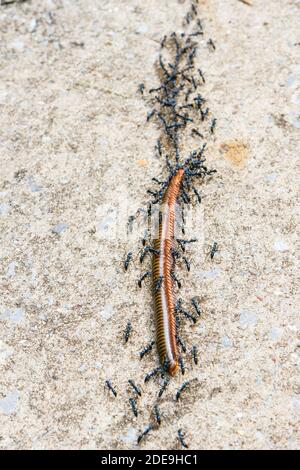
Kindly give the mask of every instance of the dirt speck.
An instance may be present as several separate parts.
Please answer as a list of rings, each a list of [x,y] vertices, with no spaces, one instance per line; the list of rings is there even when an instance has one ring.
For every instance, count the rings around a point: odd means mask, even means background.
[[[220,145],[221,152],[225,159],[232,163],[235,166],[240,167],[244,167],[249,154],[249,152],[247,144],[241,141],[229,141],[224,143]]]
[[[147,166],[147,160],[143,159],[139,159],[137,162],[139,166],[143,167]]]
[[[289,124],[286,119],[284,114],[280,113],[282,114],[273,115],[273,118],[276,125],[281,128],[287,128]]]

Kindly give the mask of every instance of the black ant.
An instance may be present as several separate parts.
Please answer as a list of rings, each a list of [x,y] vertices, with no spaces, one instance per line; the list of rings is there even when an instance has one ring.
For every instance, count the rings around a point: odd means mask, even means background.
[[[214,242],[211,249],[210,254],[210,258],[213,259],[215,255],[218,250],[218,246],[217,242]]]
[[[141,289],[142,285],[142,281],[144,281],[144,279],[150,276],[151,276],[151,275],[150,271],[148,271],[144,273],[138,281],[138,285]]]
[[[147,374],[146,375],[144,379],[144,382],[147,383],[152,377],[156,375],[160,372],[161,372],[161,367],[158,367],[154,369]]]
[[[214,51],[216,50],[216,48],[215,44],[211,38],[210,38],[207,43],[210,48]]]
[[[146,119],[148,123],[149,121],[155,113],[155,110],[153,110],[147,113],[147,118]]]
[[[167,37],[168,36],[164,35],[163,39],[162,39],[160,44],[161,48],[164,48],[166,43]]]
[[[182,299],[178,299],[178,300],[175,306],[175,311],[176,313],[179,312],[183,314],[184,316],[190,320],[195,324],[197,320],[196,319],[196,318],[184,309],[183,310],[182,303]]]
[[[204,121],[207,116],[209,112],[209,108],[207,108],[203,111],[204,110],[200,109],[201,116],[201,120]]]
[[[177,334],[176,339],[181,348],[184,353],[186,352],[186,346],[182,338],[178,335]]]
[[[179,389],[177,390],[176,397],[175,396],[176,400],[177,402],[181,396],[182,392],[187,388],[190,383],[190,381],[186,380],[188,381],[183,382],[183,383]]]
[[[138,412],[136,404],[136,402],[133,398],[129,398],[129,400],[131,407],[132,411],[136,418],[138,416]]]
[[[178,438],[183,448],[188,448],[188,446],[185,441],[184,438],[181,428],[180,430],[179,428],[178,433]]]
[[[177,277],[174,272],[171,272],[171,276],[174,282],[176,282],[177,285],[179,289],[180,289],[182,285],[180,281]]]
[[[198,316],[201,316],[201,310],[197,302],[196,298],[192,298],[191,301],[192,304]]]
[[[199,75],[201,78],[203,82],[204,84],[205,82],[205,78],[203,73],[201,69],[199,67],[198,71]]]
[[[160,427],[161,422],[161,418],[160,413],[158,406],[159,405],[155,405],[153,411],[154,411],[154,415],[157,423]]]
[[[197,19],[197,25],[200,31],[203,31],[203,27],[200,19]]]
[[[143,95],[145,88],[145,87],[144,83],[140,83],[142,84],[139,84],[138,88],[139,92]]]
[[[184,255],[182,258],[184,262],[188,272],[190,272],[190,262]]]
[[[163,156],[162,155],[161,143],[160,140],[157,140],[156,148],[159,154],[159,156]]]
[[[162,285],[163,281],[163,276],[159,276],[157,280],[156,281],[154,289],[154,293],[157,293],[160,289]]]
[[[185,239],[177,239],[177,241],[179,244],[183,252],[185,252],[185,248],[186,244],[197,242],[197,239],[183,240]]]
[[[145,246],[141,254],[140,259],[140,263],[142,263],[144,259],[147,254],[148,253],[152,253],[156,255],[159,255],[159,250],[156,250],[149,246]]]
[[[124,267],[125,271],[127,271],[129,266],[129,264],[133,257],[132,252],[128,252],[128,253],[124,262]]]
[[[138,436],[137,443],[139,444],[144,437],[154,428],[153,424],[149,424],[142,433]]]
[[[162,396],[165,391],[170,380],[168,376],[166,377],[165,378],[163,384],[160,389],[158,395],[159,399]]]
[[[191,132],[192,132],[192,135],[196,135],[201,138],[204,138],[203,134],[200,133],[197,129],[193,128]]]
[[[218,119],[214,118],[211,123],[210,130],[211,134],[213,134],[215,130],[217,120]]]
[[[139,353],[140,355],[140,359],[142,359],[143,358],[145,354],[149,353],[152,349],[155,343],[154,339],[149,345],[148,345]]]
[[[105,383],[105,384],[110,391],[112,392],[115,397],[117,396],[117,392],[116,391],[113,387],[110,380],[106,380]]]
[[[184,375],[185,373],[185,367],[184,362],[182,356],[179,356],[179,363],[181,371],[181,374]]]
[[[135,391],[138,396],[141,396],[141,391],[139,387],[132,381],[134,380],[129,379],[128,382],[132,387],[134,391]]]
[[[198,350],[196,346],[193,346],[191,351],[193,359],[193,360],[196,366],[198,363]]]
[[[129,232],[131,233],[133,228],[133,224],[135,219],[135,216],[129,216],[127,224],[128,229],[128,233]]]
[[[126,326],[124,334],[125,343],[127,343],[129,339],[130,335],[132,331],[132,326],[130,321],[129,321]]]
[[[196,196],[199,204],[200,204],[202,199],[200,194],[196,188],[195,187],[191,188],[193,189],[194,193]]]

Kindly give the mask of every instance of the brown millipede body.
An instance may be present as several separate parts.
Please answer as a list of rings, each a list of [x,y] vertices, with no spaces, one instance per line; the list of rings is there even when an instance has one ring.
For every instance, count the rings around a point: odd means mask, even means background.
[[[160,358],[162,364],[167,360],[167,370],[170,375],[175,375],[179,366],[179,357],[176,337],[175,312],[174,281],[172,275],[174,264],[172,253],[174,242],[175,212],[176,204],[184,174],[184,169],[180,167],[171,178],[163,198],[163,215],[159,221],[158,237],[154,239],[154,248],[159,254],[153,254],[153,264],[152,268],[153,286],[157,286],[158,279],[163,279],[159,289],[154,288],[154,295],[156,322],[157,345]]]

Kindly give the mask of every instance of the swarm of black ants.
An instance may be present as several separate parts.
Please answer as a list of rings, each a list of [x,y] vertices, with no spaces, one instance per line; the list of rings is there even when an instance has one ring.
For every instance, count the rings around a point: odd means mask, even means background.
[[[150,219],[153,207],[161,201],[170,180],[180,167],[185,169],[180,197],[183,204],[190,204],[192,200],[189,194],[193,191],[196,201],[201,204],[201,195],[191,182],[195,178],[209,177],[216,170],[209,170],[205,165],[205,159],[204,154],[207,143],[202,143],[200,148],[191,152],[184,162],[180,162],[180,139],[186,129],[190,129],[191,136],[203,140],[206,136],[196,128],[196,122],[204,123],[208,121],[208,133],[214,134],[216,125],[216,118],[210,118],[210,112],[205,99],[198,90],[205,84],[205,77],[203,71],[194,65],[198,47],[197,38],[204,34],[201,20],[198,17],[197,1],[192,1],[190,9],[185,17],[184,24],[191,32],[178,34],[174,33],[162,38],[158,62],[158,72],[161,82],[158,87],[149,89],[147,97],[144,83],[139,85],[138,92],[151,104],[152,109],[147,115],[147,123],[154,118],[162,131],[161,138],[157,141],[156,148],[159,157],[163,157],[163,149],[168,149],[168,153],[165,157],[169,174],[165,181],[153,178],[154,183],[158,184],[158,189],[147,191],[153,198],[148,205],[147,214]],[[153,422],[149,423],[136,439],[138,444],[154,429],[158,428],[162,421],[158,403],[167,388],[170,379],[166,371],[167,363],[150,371],[144,378],[144,382],[148,383],[153,377],[160,376],[162,384],[152,411]],[[181,314],[194,324],[202,313],[197,298],[192,298],[191,303],[193,314],[184,308],[182,299],[178,300],[175,308],[177,333],[176,337],[180,350],[190,356],[194,364],[198,365],[198,351],[195,344],[189,352],[184,341],[179,334],[180,318],[177,314]],[[186,268],[190,272],[190,262],[185,255],[187,245],[198,240],[177,239],[179,250],[173,250],[174,263],[181,258]],[[138,417],[138,399],[142,393],[141,388],[129,378],[128,383],[132,390],[133,396],[129,398],[129,404],[134,416]],[[143,262],[146,255],[156,251],[146,242],[150,237],[149,228],[142,241],[143,247],[140,256],[140,262]],[[176,402],[180,400],[185,391],[191,384],[190,380],[185,380],[178,389],[174,398]],[[151,351],[156,343],[153,339],[139,354],[141,360]],[[177,440],[183,448],[188,448],[182,429],[177,429]],[[129,341],[132,329],[130,320],[125,327],[124,338],[125,344]],[[134,255],[129,251],[124,262],[124,268],[126,272]],[[117,392],[110,380],[106,380],[106,386],[116,398]],[[142,288],[142,282],[152,274],[147,270],[138,281],[138,285]],[[213,243],[210,255],[212,260],[217,250],[217,242]],[[181,355],[179,361],[182,376],[185,372],[185,365]],[[211,51],[215,51],[215,43],[209,38],[207,45]],[[179,289],[182,285],[173,272],[173,278]],[[182,232],[184,235],[184,212],[182,212]],[[167,61],[163,58],[168,54],[173,60]],[[129,222],[133,222],[135,216],[131,216]]]

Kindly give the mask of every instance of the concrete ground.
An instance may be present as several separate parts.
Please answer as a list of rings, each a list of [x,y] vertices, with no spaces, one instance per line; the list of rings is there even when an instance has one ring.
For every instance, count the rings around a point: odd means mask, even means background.
[[[143,376],[158,363],[155,349],[140,362],[138,353],[154,336],[153,310],[149,285],[140,290],[135,281],[142,273],[137,256],[142,234],[138,223],[129,238],[125,231],[127,215],[145,207],[152,176],[164,175],[164,164],[155,156],[154,145],[160,133],[154,123],[144,123],[148,108],[136,89],[142,81],[147,89],[158,84],[154,65],[162,35],[180,30],[189,2],[173,0],[130,1],[120,0],[35,0],[0,6],[0,145],[1,159],[0,200],[1,245],[0,352],[0,445],[2,449],[136,449],[136,438],[149,422],[158,388],[157,379],[143,385]],[[180,374],[172,380],[160,402],[162,427],[153,430],[141,444],[141,449],[178,449],[177,430],[181,427],[190,449],[299,449],[300,384],[299,379],[299,309],[297,247],[300,109],[300,84],[299,47],[300,1],[251,0],[252,7],[238,0],[198,1],[206,33],[197,61],[207,77],[203,92],[217,120],[217,130],[208,147],[207,160],[219,173],[202,188],[203,200],[200,220],[191,226],[191,233],[203,241],[190,247],[191,273],[181,272],[183,299],[199,296],[204,314],[196,326],[185,325],[184,336],[189,347],[198,345],[200,362],[196,368],[187,355],[186,376],[192,383],[177,405],[173,397],[182,381]],[[128,402],[130,391],[126,381],[130,378],[142,387],[143,395],[138,401],[139,416],[134,418]],[[134,260],[125,276],[122,261],[129,250],[134,250]],[[123,338],[124,327],[130,319],[134,332],[125,346]],[[110,378],[119,394],[115,399],[104,387],[104,381]],[[209,248],[215,240],[220,250],[210,261]],[[208,51],[206,39],[215,40],[216,52]],[[187,144],[187,151],[195,147],[192,139]]]

